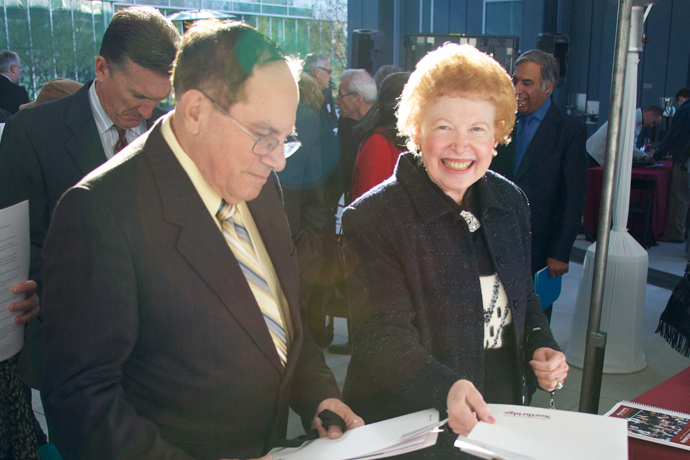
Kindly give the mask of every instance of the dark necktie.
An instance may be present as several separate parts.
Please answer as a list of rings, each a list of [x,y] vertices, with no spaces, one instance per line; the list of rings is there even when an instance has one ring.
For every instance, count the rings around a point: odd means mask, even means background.
[[[116,154],[121,150],[128,145],[128,142],[126,136],[126,129],[118,128],[116,126],[116,128],[118,135],[118,139],[114,147],[114,153]]]
[[[523,116],[519,115],[518,120],[516,147],[515,154],[514,172],[517,172],[519,166],[523,159],[530,142],[529,135],[529,126],[534,119],[533,114],[528,114]]]

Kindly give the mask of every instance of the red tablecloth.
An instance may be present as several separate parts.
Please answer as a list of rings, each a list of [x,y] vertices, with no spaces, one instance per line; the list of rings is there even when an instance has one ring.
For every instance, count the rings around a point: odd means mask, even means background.
[[[636,398],[632,401],[639,403],[665,409],[686,413],[690,413],[690,366],[687,369],[679,373]],[[689,451],[633,438],[629,438],[629,460],[688,460],[690,456]]]
[[[666,225],[666,214],[672,166],[670,161],[663,161],[663,166],[654,168],[632,167],[632,177],[655,181],[653,216],[652,232],[655,239],[664,234]],[[587,202],[583,218],[584,225],[592,236],[596,238],[600,206],[603,175],[603,167],[588,168],[588,191]],[[637,219],[633,223],[629,218],[628,227],[640,234],[644,224],[643,219]],[[643,192],[635,190],[631,194],[631,202],[645,201],[646,197],[642,196]]]

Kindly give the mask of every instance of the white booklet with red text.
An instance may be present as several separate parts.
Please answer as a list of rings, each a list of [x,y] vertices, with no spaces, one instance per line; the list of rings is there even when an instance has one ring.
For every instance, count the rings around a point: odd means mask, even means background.
[[[493,424],[479,422],[472,430],[467,437],[459,436],[455,443],[456,447],[479,458],[507,460],[574,460],[591,459],[628,460],[627,425],[623,420],[597,415],[568,411],[512,405],[489,404],[491,414],[497,421]]]

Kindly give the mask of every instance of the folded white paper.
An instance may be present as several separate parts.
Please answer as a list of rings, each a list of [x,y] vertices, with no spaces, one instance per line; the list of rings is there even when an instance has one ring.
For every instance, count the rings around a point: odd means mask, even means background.
[[[437,429],[447,421],[439,421],[439,413],[435,408],[414,413],[367,425],[345,432],[341,438],[334,440],[327,438],[321,438],[308,442],[297,448],[276,448],[269,452],[275,460],[346,460],[365,459],[370,460],[388,457],[418,450],[435,444],[438,436]]]
[[[566,411],[511,405],[489,404],[492,416],[497,420],[494,424],[479,422],[467,437],[459,436],[455,446],[480,458],[489,459],[516,460],[579,460],[589,458],[613,460],[628,460],[627,423],[620,423],[625,421],[597,415]],[[618,423],[611,423],[614,419]]]
[[[4,361],[19,352],[23,344],[23,337],[25,326],[14,322],[14,317],[21,313],[13,313],[8,310],[9,304],[22,300],[25,296],[13,294],[11,288],[19,282],[26,281],[29,272],[30,252],[29,219],[28,200],[16,205],[0,210],[0,361]]]

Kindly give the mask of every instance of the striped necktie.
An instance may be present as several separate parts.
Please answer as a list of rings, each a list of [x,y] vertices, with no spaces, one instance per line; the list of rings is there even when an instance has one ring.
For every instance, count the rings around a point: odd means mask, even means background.
[[[118,139],[114,147],[114,152],[115,154],[119,152],[121,150],[128,145],[128,141],[126,137],[126,129],[115,127],[118,134]]]
[[[260,308],[282,364],[285,366],[287,358],[287,340],[282,318],[276,301],[262,273],[262,268],[256,253],[249,234],[236,207],[227,203],[223,200],[216,216],[221,221],[222,231],[227,243],[230,247],[236,258],[252,292]]]

